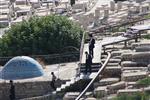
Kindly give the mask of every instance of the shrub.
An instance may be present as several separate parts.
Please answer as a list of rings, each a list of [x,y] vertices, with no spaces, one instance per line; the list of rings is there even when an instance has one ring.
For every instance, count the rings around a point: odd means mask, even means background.
[[[146,93],[137,93],[133,94],[132,95],[130,94],[124,94],[117,97],[112,100],[148,100],[150,98],[150,94]]]
[[[147,86],[150,86],[150,77],[146,77],[148,78],[145,78],[141,80],[140,80],[136,83],[139,85]]]
[[[64,47],[71,46],[78,48],[80,47],[80,44],[82,36],[83,31],[78,25],[74,23],[70,20],[63,16],[53,15],[49,15],[51,16],[37,17],[33,17],[31,18],[27,21],[25,20],[22,22],[12,26],[3,36],[1,40],[0,38],[0,56],[8,56],[27,55],[35,55],[61,53],[66,52],[66,50],[63,50]],[[67,51],[67,53],[69,52],[71,51]]]
[[[150,39],[150,34],[148,34],[143,37],[145,39]]]

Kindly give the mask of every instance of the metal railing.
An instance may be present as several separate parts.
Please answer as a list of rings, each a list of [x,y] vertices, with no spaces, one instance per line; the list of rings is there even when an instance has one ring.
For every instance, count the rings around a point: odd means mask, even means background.
[[[78,51],[69,53],[56,54],[42,55],[28,55],[31,57],[35,59],[38,59],[42,61],[46,64],[51,64],[60,63],[71,62],[78,61],[79,60],[79,56],[80,56]],[[0,57],[0,65],[4,65],[4,64],[14,57],[15,56],[10,56],[8,57]]]
[[[80,48],[80,56],[79,60],[81,63],[82,57],[84,46],[85,36],[86,32],[84,32],[82,38]]]
[[[82,38],[80,47],[80,51],[79,62],[77,72],[76,76],[79,76],[80,74],[80,63],[82,59],[83,50],[84,48],[85,36],[86,32],[84,32]]]
[[[93,84],[96,79],[102,72],[105,68],[111,56],[111,53],[108,52],[108,56],[106,60],[100,69],[97,73],[97,74],[90,82],[87,86],[80,94],[75,100],[79,100],[86,92],[91,85]]]

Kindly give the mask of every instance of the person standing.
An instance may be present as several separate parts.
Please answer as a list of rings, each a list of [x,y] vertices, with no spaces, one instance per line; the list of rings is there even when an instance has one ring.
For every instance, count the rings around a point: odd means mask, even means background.
[[[12,80],[10,80],[10,86],[11,84],[10,93],[10,100],[15,100],[16,99],[15,94],[15,87]]]
[[[86,57],[86,61],[85,66],[86,67],[85,71],[86,75],[89,71],[91,74],[91,70],[92,60],[92,56],[89,54],[88,54],[87,50],[85,53]]]
[[[89,34],[90,39],[89,44],[89,53],[92,57],[93,59],[93,52],[94,54],[93,50],[95,46],[95,39],[94,39],[92,34]]]
[[[60,1],[59,0],[55,0],[54,2],[56,7],[58,6]]]
[[[51,72],[52,77],[51,86],[55,91],[56,89],[55,83],[56,81],[56,77],[54,73],[55,72]]]

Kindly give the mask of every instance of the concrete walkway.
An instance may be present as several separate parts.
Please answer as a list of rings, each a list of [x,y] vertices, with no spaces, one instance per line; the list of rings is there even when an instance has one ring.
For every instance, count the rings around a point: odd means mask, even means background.
[[[44,66],[47,68],[44,69],[45,75],[41,77],[28,79],[21,80],[17,80],[14,82],[27,82],[42,81],[51,81],[52,76],[51,78],[51,72],[55,72],[53,73],[57,76],[56,77],[61,79],[62,80],[67,80],[71,79],[71,78],[76,76],[77,72],[76,70],[78,67],[78,62],[73,62],[69,63],[66,63],[56,64]],[[0,79],[0,83],[3,82],[9,82],[1,79]],[[2,68],[1,66],[0,71]]]

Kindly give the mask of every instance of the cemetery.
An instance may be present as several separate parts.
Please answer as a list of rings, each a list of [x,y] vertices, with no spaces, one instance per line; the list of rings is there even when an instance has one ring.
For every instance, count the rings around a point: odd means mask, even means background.
[[[24,49],[20,47],[20,51],[16,49],[10,57],[11,52],[7,52],[4,47],[0,46],[0,100],[128,100],[128,98],[132,98],[134,100],[137,95],[140,99],[139,100],[150,100],[150,1],[148,0],[115,1],[111,0],[74,0],[76,1],[68,0],[0,0],[0,44],[6,45],[6,41],[13,39],[20,38],[17,40],[29,40],[25,42],[33,49]],[[21,30],[26,24],[28,25],[35,26],[33,31],[29,31],[26,29],[18,34],[30,35],[25,38],[23,35],[16,35],[14,27]],[[41,44],[37,44],[37,50],[32,42],[37,43],[30,40],[30,37],[41,42],[42,41],[46,41]],[[19,53],[26,50],[32,50],[30,54],[26,51],[26,54]],[[14,46],[18,46],[19,42],[14,42]],[[58,49],[59,46],[63,49]],[[53,48],[54,51],[49,51]],[[62,43],[58,42],[64,40]],[[37,24],[31,24],[32,22]],[[35,29],[39,27],[39,30]],[[68,34],[72,34],[69,37]],[[52,39],[51,36],[55,36]],[[57,42],[53,42],[54,39]],[[91,44],[93,47],[91,50]],[[35,55],[33,51],[36,51]],[[127,99],[122,99],[124,97]],[[11,47],[12,45],[7,46]]]

